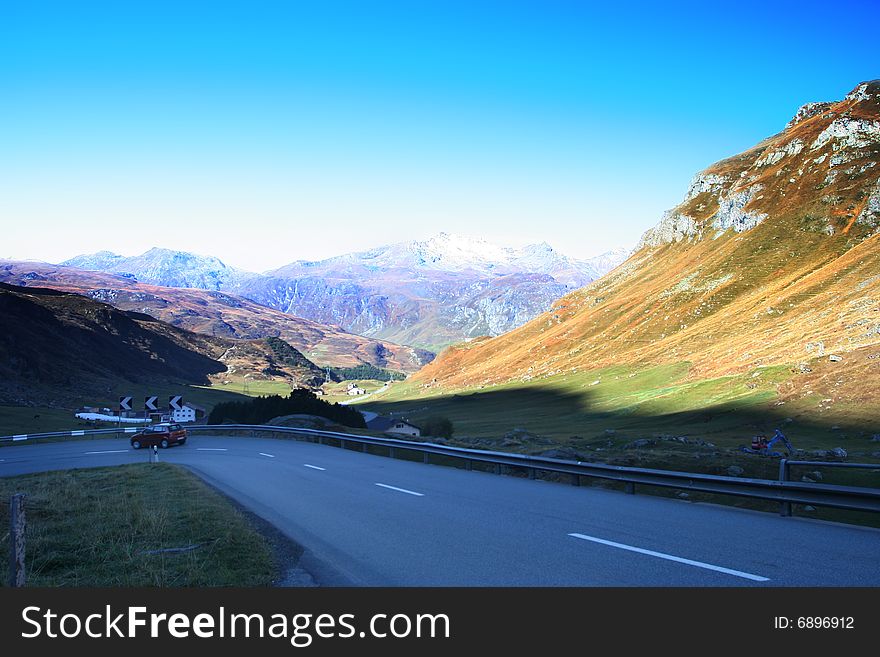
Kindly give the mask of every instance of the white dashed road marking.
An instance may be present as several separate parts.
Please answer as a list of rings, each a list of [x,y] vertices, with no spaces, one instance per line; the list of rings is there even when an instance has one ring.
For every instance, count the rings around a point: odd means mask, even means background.
[[[306,467],[312,469],[321,471],[325,471],[327,469],[325,468],[309,464],[303,464],[305,468]]]
[[[107,450],[103,451],[90,451],[84,453],[88,455],[101,454],[127,453],[130,450]]]
[[[271,454],[265,453],[260,452],[259,454],[263,456],[271,458],[275,458],[275,456]]]
[[[764,582],[769,581],[769,578],[702,562],[692,560],[663,553],[627,545],[606,540],[577,533],[570,533],[569,536],[583,540],[659,558],[689,565],[735,576],[755,581]]]
[[[384,488],[404,493],[415,496],[423,496],[425,494],[401,488],[381,483],[375,483],[375,485]]]
[[[229,451],[225,448],[197,448],[197,451]]]

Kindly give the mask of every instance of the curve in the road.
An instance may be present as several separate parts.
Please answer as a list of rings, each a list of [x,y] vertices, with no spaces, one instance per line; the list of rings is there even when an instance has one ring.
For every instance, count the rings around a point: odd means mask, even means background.
[[[570,486],[379,457],[355,451],[283,439],[192,436],[186,445],[160,451],[160,460],[184,465],[250,510],[263,517],[305,548],[303,564],[324,585],[421,586],[599,586],[880,585],[875,556],[880,545],[880,530],[779,516],[734,508]],[[149,450],[134,451],[118,439],[7,446],[0,453],[0,476],[50,470],[111,465],[149,460]]]

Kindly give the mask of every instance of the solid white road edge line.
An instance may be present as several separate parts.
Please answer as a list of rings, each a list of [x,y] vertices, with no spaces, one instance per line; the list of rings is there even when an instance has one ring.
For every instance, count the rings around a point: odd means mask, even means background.
[[[126,453],[130,450],[107,450],[103,451],[88,451],[84,453],[88,455],[99,454],[105,454],[122,453]]]
[[[228,451],[227,448],[197,448],[197,451]]]
[[[322,471],[326,471],[326,468],[321,467],[309,464],[303,464],[304,466],[305,467],[316,470]]]
[[[577,533],[570,533],[569,536],[596,543],[659,558],[719,572],[755,581],[763,582],[770,581],[769,578],[723,567],[679,557],[663,553],[627,545]]]
[[[259,454],[263,456],[271,458],[275,458],[275,456],[271,454],[265,453],[260,452]]]
[[[381,487],[392,490],[404,493],[415,496],[423,496],[425,494],[401,488],[381,483],[375,483],[375,485]]]

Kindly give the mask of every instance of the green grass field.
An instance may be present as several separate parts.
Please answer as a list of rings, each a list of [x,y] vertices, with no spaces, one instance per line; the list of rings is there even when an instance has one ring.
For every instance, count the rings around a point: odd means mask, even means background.
[[[75,418],[72,410],[37,407],[0,406],[0,435],[10,435],[49,432],[90,427],[94,424]]]
[[[347,395],[347,387],[349,383],[354,383],[364,390],[368,393],[372,393],[381,388],[388,382],[369,379],[364,380],[345,381],[337,383],[328,383],[323,386],[325,393],[324,399],[331,403],[335,403],[343,401],[357,401],[357,397]],[[399,385],[398,381],[392,385]]]
[[[214,383],[213,385],[204,387],[195,386],[204,390],[224,392],[247,396],[257,396],[276,395],[287,396],[291,391],[291,386],[283,381],[257,381],[240,378],[230,378],[227,383]]]
[[[721,448],[731,449],[748,443],[755,433],[772,433],[777,426],[782,428],[798,449],[811,450],[841,446],[852,452],[863,452],[870,458],[872,428],[860,425],[817,421],[813,409],[795,405],[777,406],[777,386],[790,375],[787,367],[761,368],[742,375],[695,381],[687,378],[688,363],[642,368],[623,366],[600,369],[586,373],[560,374],[548,379],[439,392],[405,382],[363,401],[362,407],[375,412],[402,416],[416,423],[430,416],[446,416],[454,422],[456,438],[473,438],[498,441],[515,427],[572,448],[615,452],[634,439],[679,436],[710,442]],[[880,449],[875,441],[873,451]]]
[[[145,396],[154,395],[159,396],[159,403],[164,407],[170,395],[182,395],[184,399],[205,408],[207,413],[218,403],[245,399],[246,397],[270,394],[288,395],[290,387],[284,383],[271,381],[251,382],[246,393],[243,381],[234,381],[228,385],[200,386],[157,384],[128,385],[110,391],[104,396],[82,400],[82,406],[105,407],[116,410],[120,396],[129,395],[134,396],[135,410],[142,411]],[[0,436],[9,435],[58,431],[70,429],[115,427],[114,423],[91,422],[74,418],[75,410],[43,407],[0,406]]]
[[[269,586],[276,571],[270,546],[233,505],[186,470],[169,464],[139,464],[114,467],[41,473],[0,479],[0,525],[4,530],[0,544],[3,554],[8,554],[8,500],[13,493],[27,493],[26,573],[28,586],[162,586]],[[183,552],[148,552],[194,545],[198,548]]]

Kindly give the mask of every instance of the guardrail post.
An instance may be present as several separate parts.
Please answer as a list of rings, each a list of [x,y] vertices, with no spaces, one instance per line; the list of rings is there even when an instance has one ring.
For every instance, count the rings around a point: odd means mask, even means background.
[[[362,449],[363,453],[368,453],[368,443],[364,442],[363,444],[362,442]]]
[[[571,482],[573,486],[579,487],[580,485],[580,477],[577,473],[572,475],[572,480]]]
[[[473,465],[472,461],[468,459],[468,460],[465,461],[465,468],[467,471],[471,471],[472,469],[472,465]]]
[[[423,463],[425,464],[429,464],[429,454],[428,452],[424,452],[423,455]]]
[[[788,460],[784,458],[780,460],[779,471],[779,482],[785,482],[789,480],[789,465]],[[780,516],[787,517],[792,515],[792,506],[790,501],[780,501]]]
[[[9,583],[10,587],[25,587],[25,535],[26,523],[24,503],[26,495],[22,493],[12,495],[10,501],[10,535]]]
[[[630,494],[631,495],[635,494],[635,482],[626,482],[625,489],[626,494]]]
[[[347,448],[347,441],[344,439],[340,439],[340,446],[343,450]]]
[[[501,464],[497,463],[494,466],[494,471],[496,475],[500,475],[501,473]]]
[[[531,479],[535,479],[536,477],[536,472],[535,468],[528,468],[528,478]]]
[[[396,452],[394,447],[389,447],[389,457],[391,458],[395,458]]]

